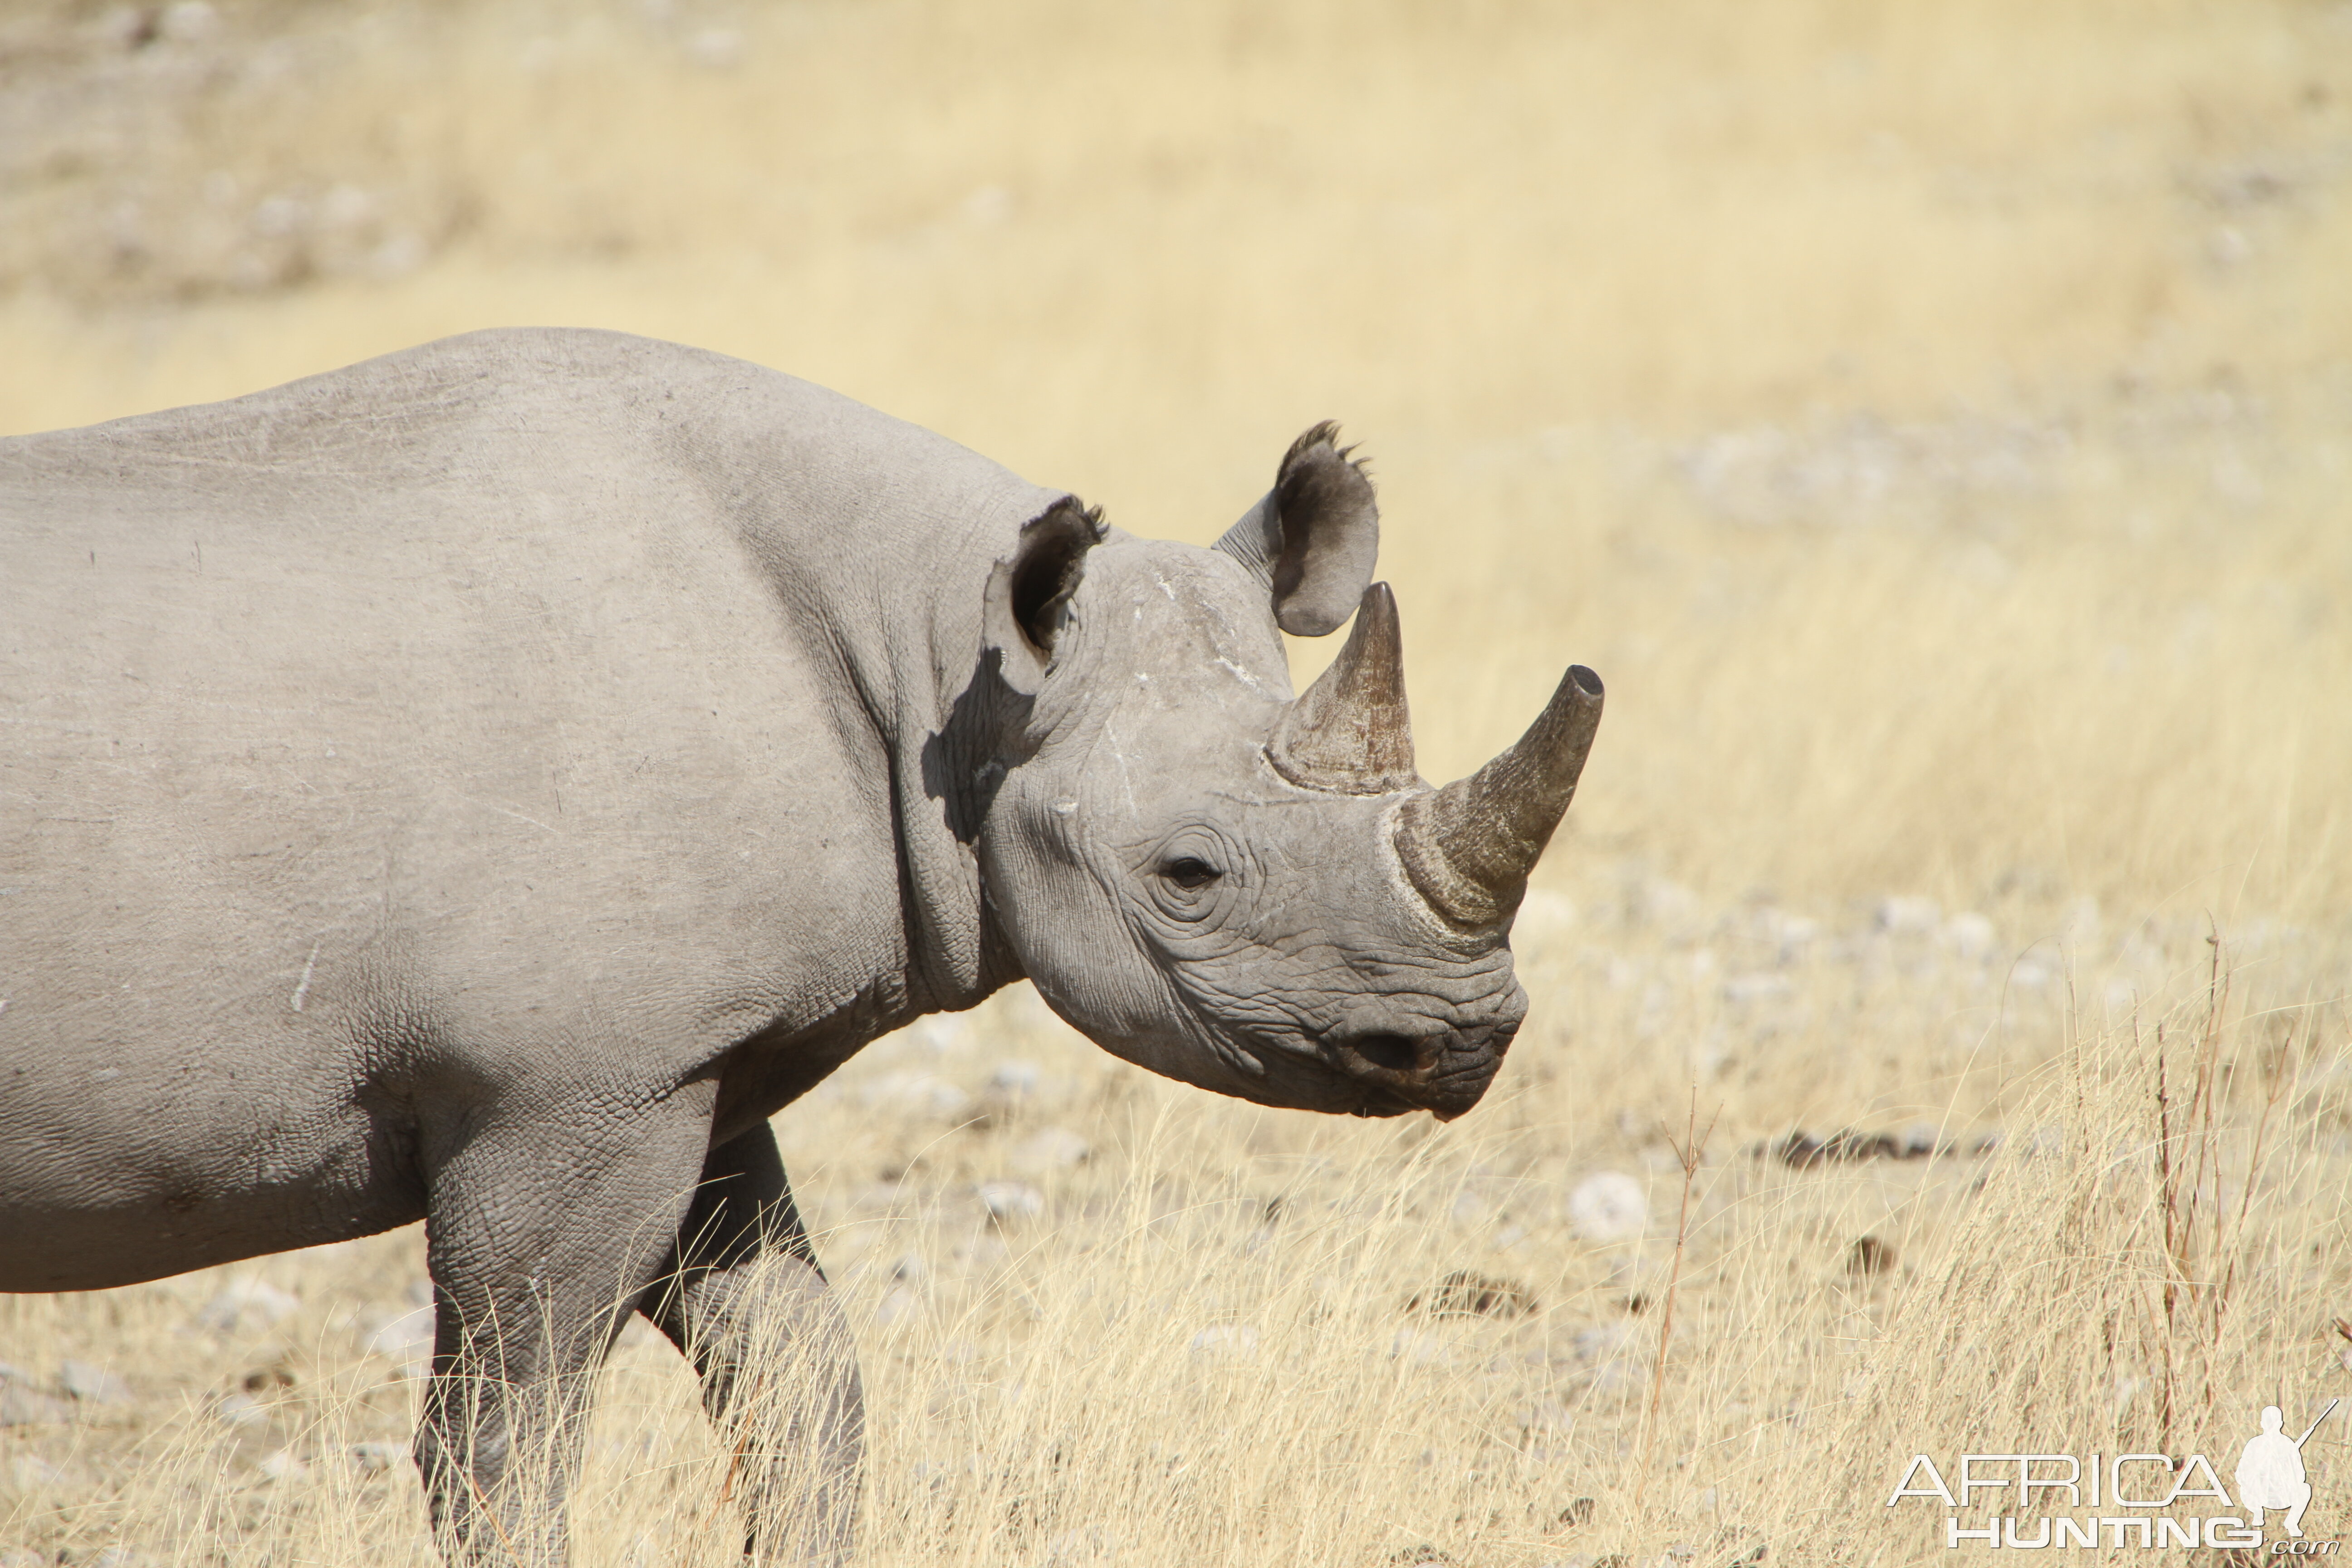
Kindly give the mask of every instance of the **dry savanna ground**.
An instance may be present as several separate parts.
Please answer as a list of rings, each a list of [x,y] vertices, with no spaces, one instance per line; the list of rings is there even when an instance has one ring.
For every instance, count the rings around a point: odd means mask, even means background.
[[[777,1123],[821,1252],[856,1320],[874,1414],[863,1561],[879,1564],[1180,1564],[1897,1563],[1948,1560],[1939,1501],[1886,1501],[1913,1453],[2206,1453],[2225,1481],[2268,1402],[2298,1431],[2352,1383],[2352,7],[2338,4],[1316,4],[225,0],[158,5],[16,0],[0,11],[0,430],[32,430],[233,394],[454,331],[526,321],[614,326],[704,343],[830,384],[1101,502],[1127,527],[1205,542],[1259,492],[1293,434],[1328,416],[1367,444],[1381,481],[1427,774],[1454,777],[1515,734],[1571,658],[1608,677],[1610,719],[1517,938],[1535,1012],[1489,1101],[1456,1124],[1333,1122],[1210,1099],[1112,1062],[1020,991],[878,1043]],[[113,1292],[0,1304],[0,1563],[420,1564],[431,1559],[407,1460],[423,1245],[415,1230]],[[635,1332],[608,1373],[575,1514],[583,1561],[653,1567],[730,1560],[725,1470],[675,1353]],[[2352,1417],[2339,1409],[2309,1440],[2310,1537],[2335,1540],[2352,1507]]]

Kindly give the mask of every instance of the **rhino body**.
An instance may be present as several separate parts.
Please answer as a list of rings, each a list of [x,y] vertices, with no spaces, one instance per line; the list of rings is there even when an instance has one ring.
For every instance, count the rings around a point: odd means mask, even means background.
[[[1379,1115],[1475,1103],[1525,1011],[1505,940],[1518,886],[1565,804],[1598,712],[1598,682],[1575,670],[1529,738],[1475,778],[1434,793],[1412,773],[1392,604],[1370,578],[1377,527],[1368,483],[1318,427],[1217,551],[1143,540],[951,443],[806,384],[715,354],[603,332],[511,331],[457,338],[236,401],[0,443],[0,1289],[95,1289],[425,1220],[439,1329],[417,1449],[444,1548],[457,1557],[560,1558],[560,1490],[584,1383],[633,1307],[694,1356],[714,1418],[763,1422],[797,1448],[790,1488],[739,1487],[751,1525],[779,1549],[831,1561],[848,1550],[863,1419],[854,1353],[792,1203],[766,1120],[880,1034],[1026,977],[1082,1032],[1154,1070],[1271,1104]],[[736,1368],[783,1342],[816,1367],[782,1416],[733,1397]],[[1294,700],[1276,626],[1328,632],[1361,604],[1346,653],[1313,692]]]

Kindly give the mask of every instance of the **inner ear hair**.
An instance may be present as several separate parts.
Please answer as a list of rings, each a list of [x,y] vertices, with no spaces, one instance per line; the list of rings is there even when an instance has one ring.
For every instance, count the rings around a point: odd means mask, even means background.
[[[1082,576],[1086,552],[1104,536],[1105,525],[1101,508],[1087,506],[1074,497],[1066,497],[1024,527],[1009,588],[1014,620],[1023,636],[1040,655],[1050,654],[1062,624],[1065,610]]]

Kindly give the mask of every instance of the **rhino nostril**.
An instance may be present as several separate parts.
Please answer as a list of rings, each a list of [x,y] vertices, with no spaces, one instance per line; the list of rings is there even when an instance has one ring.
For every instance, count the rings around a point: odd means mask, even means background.
[[[1420,1064],[1421,1052],[1419,1041],[1401,1035],[1383,1033],[1358,1037],[1347,1042],[1348,1048],[1374,1066],[1393,1072],[1411,1074]]]

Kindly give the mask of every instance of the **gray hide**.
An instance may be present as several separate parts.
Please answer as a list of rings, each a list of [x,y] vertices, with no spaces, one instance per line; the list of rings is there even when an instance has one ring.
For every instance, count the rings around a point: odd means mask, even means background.
[[[455,1559],[556,1560],[583,1386],[629,1310],[643,1310],[695,1358],[715,1420],[774,1436],[773,1466],[734,1488],[765,1551],[835,1562],[852,1539],[863,1414],[855,1357],[792,1203],[766,1120],[879,1034],[1026,976],[1071,1024],[1129,1060],[1226,1094],[1324,1111],[1460,1114],[1482,1094],[1526,1008],[1505,942],[1526,874],[1565,806],[1599,711],[1599,682],[1577,668],[1527,738],[1474,778],[1433,793],[1412,772],[1392,600],[1370,579],[1378,526],[1369,483],[1318,426],[1285,457],[1276,486],[1213,551],[1134,538],[951,443],[798,381],[713,354],[608,333],[516,331],[450,340],[232,402],[0,443],[0,1289],[91,1290],[425,1220],[439,1329],[417,1451],[444,1549]],[[1362,605],[1333,671],[1294,703],[1276,628],[1328,633]],[[808,1371],[788,1391],[731,1400],[737,1367],[785,1353]]]

